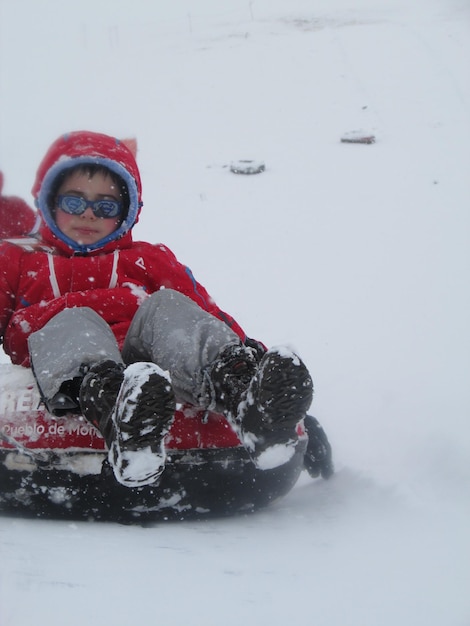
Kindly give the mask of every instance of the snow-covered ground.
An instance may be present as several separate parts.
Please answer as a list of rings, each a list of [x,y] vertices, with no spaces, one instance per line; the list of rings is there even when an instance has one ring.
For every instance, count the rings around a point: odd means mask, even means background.
[[[313,410],[326,429],[334,446],[337,474],[328,482],[304,477],[286,498],[256,515],[221,520],[160,524],[143,528],[110,524],[39,521],[0,517],[0,626],[154,624],[204,626],[313,624],[320,626],[468,626],[470,622],[470,291],[467,283],[470,266],[470,7],[465,0],[237,0],[112,1],[69,3],[58,0],[0,0],[0,167],[5,173],[5,192],[29,198],[35,170],[48,145],[62,132],[83,128],[138,138],[145,206],[135,238],[165,242],[249,333],[270,345],[288,343],[301,352],[317,384]],[[234,159],[264,159],[267,171],[251,178],[232,174],[227,166]],[[360,129],[377,137],[375,145],[341,144],[342,134]]]

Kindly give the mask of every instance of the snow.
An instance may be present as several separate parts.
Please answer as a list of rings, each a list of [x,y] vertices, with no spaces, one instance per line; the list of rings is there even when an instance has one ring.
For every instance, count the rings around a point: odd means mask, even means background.
[[[281,466],[289,461],[294,456],[295,452],[294,446],[287,444],[277,444],[264,451],[257,457],[256,462],[257,467],[261,469],[266,470]]]
[[[249,333],[269,345],[288,344],[300,352],[312,372],[316,390],[313,409],[333,442],[337,472],[330,481],[312,480],[305,474],[287,497],[259,514],[228,519],[133,527],[107,523],[73,523],[0,517],[0,626],[108,624],[126,626],[135,622],[199,626],[253,624],[280,626],[297,621],[324,626],[468,626],[470,565],[470,438],[469,225],[470,82],[468,73],[470,8],[465,0],[356,0],[254,0],[95,3],[87,0],[73,7],[57,0],[0,3],[0,165],[5,175],[4,193],[29,199],[37,165],[51,142],[64,131],[85,128],[138,139],[145,204],[135,238],[166,243]],[[266,171],[249,177],[230,173],[231,161],[263,161]],[[340,138],[359,129],[377,140],[369,145],[342,143]]]

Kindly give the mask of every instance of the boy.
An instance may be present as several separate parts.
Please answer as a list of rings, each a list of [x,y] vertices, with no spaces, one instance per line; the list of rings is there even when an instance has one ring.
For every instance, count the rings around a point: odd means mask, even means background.
[[[22,241],[3,242],[0,247],[0,328],[5,350],[15,364],[31,366],[47,410],[56,414],[78,410],[101,431],[108,447],[108,459],[118,482],[131,488],[156,483],[165,467],[164,438],[172,424],[176,402],[185,402],[224,414],[259,467],[280,465],[290,458],[298,441],[297,426],[304,418],[312,400],[313,386],[308,370],[298,356],[287,349],[267,351],[260,343],[249,339],[232,317],[220,310],[203,287],[165,246],[133,241],[131,232],[142,208],[140,175],[133,153],[120,141],[102,134],[80,131],[61,136],[50,148],[39,167],[33,191],[41,222],[36,237]]]

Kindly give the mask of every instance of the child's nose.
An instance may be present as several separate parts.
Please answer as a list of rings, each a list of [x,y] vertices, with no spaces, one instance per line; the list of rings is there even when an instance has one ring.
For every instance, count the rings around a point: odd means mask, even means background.
[[[88,206],[85,210],[82,216],[87,218],[89,219],[91,218],[96,219],[96,217],[91,208],[91,207]]]

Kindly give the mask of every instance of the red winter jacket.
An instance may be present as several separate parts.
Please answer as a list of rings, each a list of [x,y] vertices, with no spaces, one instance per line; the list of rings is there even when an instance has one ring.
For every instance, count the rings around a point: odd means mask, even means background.
[[[87,306],[95,310],[109,324],[121,347],[135,311],[146,296],[162,288],[174,289],[188,296],[207,311],[225,322],[245,341],[246,335],[234,319],[219,309],[202,285],[196,282],[189,269],[177,261],[173,253],[166,246],[132,241],[131,229],[137,220],[141,204],[140,179],[133,155],[123,144],[107,136],[80,131],[63,137],[53,145],[40,166],[33,192],[36,198],[42,222],[37,239],[6,241],[0,244],[0,334],[4,340],[4,349],[14,363],[29,366],[27,339],[30,334],[40,329],[55,315],[66,308]],[[72,166],[77,158],[81,161],[109,164],[127,181],[131,205],[127,217],[119,228],[103,242],[88,249],[68,241],[57,229],[46,204],[53,178],[51,171],[56,175],[66,167]],[[94,158],[87,158],[91,152]]]

